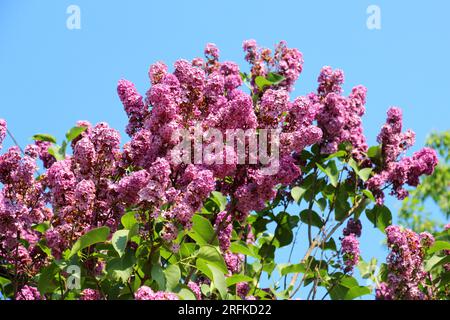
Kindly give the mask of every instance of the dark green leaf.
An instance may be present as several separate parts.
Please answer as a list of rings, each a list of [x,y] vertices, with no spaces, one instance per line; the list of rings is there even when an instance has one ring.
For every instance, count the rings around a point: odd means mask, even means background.
[[[300,213],[300,220],[304,223],[308,225],[316,226],[316,227],[320,228],[323,226],[323,222],[321,218],[315,211],[306,209]],[[310,217],[311,219],[311,224],[310,221]]]

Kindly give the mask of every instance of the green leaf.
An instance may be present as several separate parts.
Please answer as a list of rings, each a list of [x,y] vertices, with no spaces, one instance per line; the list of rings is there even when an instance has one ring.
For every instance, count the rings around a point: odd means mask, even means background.
[[[324,250],[326,250],[337,251],[337,247],[334,239],[332,238],[330,238],[330,240],[326,242],[324,246]]]
[[[224,273],[227,273],[227,266],[221,254],[214,246],[209,245],[205,245],[200,248],[200,249],[197,256],[198,258],[202,259],[215,266]]]
[[[111,230],[107,227],[98,227],[100,228],[93,229],[89,231],[85,234],[79,238],[72,248],[71,252],[70,253],[69,258],[76,254],[77,252],[94,244],[106,241],[109,235],[110,231]]]
[[[294,200],[294,201],[298,203],[300,199],[306,191],[306,189],[298,186],[297,186],[291,189],[291,195]]]
[[[323,210],[324,212],[327,206],[327,200],[324,198],[320,198],[319,200],[315,201],[323,213]]]
[[[381,146],[373,146],[369,148],[367,154],[368,156],[372,161],[373,162],[378,165],[381,164],[382,156],[382,150]]]
[[[269,86],[273,84],[273,83],[265,78],[266,77],[261,76],[257,76],[255,79],[255,83],[260,90],[262,90],[265,86]]]
[[[134,211],[129,211],[121,217],[121,222],[124,228],[128,230],[131,230],[136,223],[137,225],[137,222]]]
[[[179,283],[181,277],[181,273],[180,268],[176,265],[169,265],[164,271],[166,282],[166,290],[169,291],[174,291],[177,286]]]
[[[32,229],[41,233],[42,234],[43,234],[49,229],[50,225],[51,224],[47,221],[44,222],[33,226]]]
[[[222,299],[225,299],[227,294],[227,286],[225,277],[221,270],[220,270],[216,267],[212,265],[208,266],[211,271],[212,275],[212,281],[214,286],[218,291]]]
[[[127,250],[124,256],[110,260],[107,264],[106,269],[107,273],[115,280],[123,282],[121,283],[126,283],[131,276],[136,259],[132,250]]]
[[[303,262],[298,264],[291,264],[284,267],[280,269],[281,276],[283,276],[292,273],[304,273],[306,272],[306,268]]]
[[[428,254],[432,254],[439,251],[444,250],[450,250],[450,243],[446,241],[435,241],[435,242],[427,251]]]
[[[37,141],[45,141],[53,143],[57,143],[56,138],[53,136],[49,134],[37,134],[32,137],[32,140]]]
[[[276,73],[271,72],[267,74],[266,78],[272,85],[276,85],[280,83],[285,80],[285,77],[277,73]]]
[[[194,240],[200,245],[204,245],[209,244],[218,245],[217,237],[213,238],[215,234],[214,229],[209,220],[197,214],[192,218],[193,224],[191,232],[189,232],[189,236]]]
[[[66,134],[66,138],[68,142],[70,142],[76,138],[87,129],[87,127],[81,126],[74,126],[76,127],[72,127]]]
[[[424,269],[428,272],[437,267],[443,265],[450,263],[450,255],[449,255],[442,257],[439,256],[435,254],[436,255],[431,256],[425,263]]]
[[[266,259],[272,260],[274,259],[276,247],[273,245],[268,243],[264,243],[261,247],[258,252],[260,256]]]
[[[324,163],[325,162],[334,158],[341,158],[347,156],[347,152],[344,150],[340,150],[330,155],[324,159]]]
[[[364,295],[367,295],[371,293],[371,289],[369,287],[363,286],[354,286],[348,290],[344,298],[346,300],[352,300],[356,298],[360,297]]]
[[[319,164],[318,163],[316,164],[319,169],[320,170],[328,176],[331,184],[335,187],[337,187],[339,178],[339,172],[337,168],[336,164],[334,160],[330,161],[329,161],[325,169],[324,167],[323,167]]]
[[[304,223],[308,225],[310,224],[313,226],[320,228],[322,227],[324,223],[323,222],[321,218],[315,211],[306,209],[301,212],[300,213],[300,220]],[[311,223],[309,222],[309,218],[311,215]]]
[[[232,242],[230,246],[230,251],[234,253],[239,253],[259,259],[259,258],[258,254],[253,251],[251,247],[246,244],[245,242],[241,241],[234,241],[236,242]]]
[[[372,169],[370,168],[366,168],[362,169],[358,172],[357,173],[360,178],[365,182],[368,180],[372,172]]]
[[[164,291],[166,282],[165,275],[160,265],[158,264],[153,264],[152,267],[151,272],[151,276],[154,281],[158,284],[158,288],[160,291]]]
[[[250,277],[242,274],[233,274],[233,275],[227,278],[226,279],[227,288],[238,283],[245,282],[252,282],[253,280],[254,279]]]
[[[53,156],[57,161],[60,161],[65,159],[65,153],[61,147],[57,145],[52,145],[47,149],[49,154]]]
[[[44,268],[40,274],[37,288],[41,294],[45,294],[51,292],[57,288],[57,286],[55,282],[55,277],[58,273],[60,269],[58,267],[54,262],[47,267]]]
[[[197,300],[195,294],[189,289],[185,288],[181,288],[179,292],[176,294],[183,300]]]
[[[275,232],[275,237],[278,241],[279,242],[279,246],[282,247],[290,244],[293,240],[293,234],[292,230],[288,225],[284,224],[280,224],[276,227]]]
[[[216,204],[219,209],[219,211],[224,211],[227,203],[227,198],[220,192],[216,191],[212,191],[211,194],[211,198],[215,204]]]
[[[196,269],[200,271],[207,277],[211,280],[213,279],[212,273],[208,266],[208,262],[202,259],[198,258],[197,260],[196,258]]]
[[[369,199],[373,202],[375,202],[376,201],[374,196],[372,192],[369,190],[366,189],[361,192]]]
[[[391,225],[392,223],[392,216],[391,212],[386,206],[382,205],[383,206],[376,205],[371,209],[367,209],[366,211],[366,215],[367,217],[374,225],[376,227],[384,233],[387,226]]]
[[[129,239],[128,238],[130,230],[124,229],[123,230],[119,230],[114,233],[111,241],[114,248],[121,258],[124,255],[127,244]]]

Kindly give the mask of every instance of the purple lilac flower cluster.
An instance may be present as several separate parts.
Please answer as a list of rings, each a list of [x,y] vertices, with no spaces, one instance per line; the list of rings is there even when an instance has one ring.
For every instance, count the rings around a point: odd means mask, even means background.
[[[155,292],[150,288],[146,286],[142,286],[136,291],[135,296],[135,300],[179,300],[178,296],[176,294],[167,292],[159,291]]]
[[[347,226],[343,230],[343,234],[344,236],[341,240],[341,248],[344,265],[344,272],[348,273],[353,270],[354,266],[358,264],[360,255],[359,242],[358,237],[362,236],[361,235],[362,227],[360,220],[355,220],[351,218],[347,221]]]
[[[426,249],[434,244],[434,239],[432,235],[426,232],[418,234],[411,230],[392,225],[386,228],[387,242],[390,252],[387,258],[388,270],[387,281],[380,284],[376,291],[376,298],[382,300],[396,300],[400,299],[415,300],[429,299],[428,294],[423,288],[424,282],[427,276],[423,266],[423,260]]]
[[[412,157],[404,157],[398,160],[401,154],[414,144],[415,138],[415,134],[410,129],[402,133],[402,112],[400,108],[392,107],[387,111],[387,120],[378,137],[378,141],[381,145],[382,167],[376,174],[367,181],[367,186],[372,192],[376,198],[378,204],[382,204],[384,200],[384,188],[388,186],[392,188],[391,194],[396,196],[399,199],[403,199],[408,196],[408,192],[404,187],[405,185],[414,186],[418,186],[420,175],[431,175],[438,162],[436,151],[430,148],[424,148],[419,151],[414,153]]]

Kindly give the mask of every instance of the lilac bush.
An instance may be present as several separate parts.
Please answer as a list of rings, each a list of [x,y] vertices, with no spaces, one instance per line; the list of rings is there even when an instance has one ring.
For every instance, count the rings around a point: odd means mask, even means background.
[[[312,291],[304,298],[314,298],[319,286],[333,299],[351,299],[375,293],[378,299],[436,299],[448,296],[448,284],[443,282],[448,233],[444,231],[434,240],[430,234],[421,235],[393,226],[391,212],[382,204],[386,188],[400,200],[408,194],[405,186],[418,186],[421,176],[432,174],[438,160],[435,150],[425,148],[408,157],[404,152],[415,143],[413,131],[402,131],[402,114],[399,108],[389,108],[387,121],[378,137],[378,145],[369,148],[362,126],[367,89],[360,85],[354,87],[348,96],[343,95],[344,72],[325,66],[319,73],[317,90],[305,96],[291,97],[295,83],[302,71],[304,61],[301,52],[282,41],[273,50],[261,47],[253,39],[243,42],[245,59],[250,65],[250,73],[242,72],[235,62],[220,60],[220,50],[213,44],[207,44],[202,58],[175,61],[172,71],[162,61],[151,65],[148,72],[151,85],[145,95],[140,94],[132,82],[123,79],[118,82],[117,92],[128,119],[126,130],[130,140],[122,145],[119,132],[105,123],[92,124],[79,120],[60,145],[50,134],[33,135],[35,143],[26,147],[23,155],[16,145],[0,155],[0,263],[1,291],[9,298],[32,300],[69,299],[93,300],[108,299],[162,300],[191,299],[290,299],[307,289]],[[384,273],[377,275],[377,287],[361,286],[354,277],[355,268],[363,265],[359,244],[362,228],[360,217],[363,212],[383,232],[385,227],[390,251]],[[280,263],[276,257],[279,248],[295,245],[301,239],[308,242],[308,249],[299,263]],[[263,274],[279,278],[269,287],[261,286]],[[339,248],[332,236],[346,223]],[[6,135],[6,122],[0,119],[0,147]],[[220,141],[231,132],[235,133],[231,144]],[[76,277],[68,270],[73,267],[80,271]],[[257,141],[259,149],[255,153],[252,144]],[[296,205],[303,210],[296,214]],[[436,263],[427,265],[428,258]]]

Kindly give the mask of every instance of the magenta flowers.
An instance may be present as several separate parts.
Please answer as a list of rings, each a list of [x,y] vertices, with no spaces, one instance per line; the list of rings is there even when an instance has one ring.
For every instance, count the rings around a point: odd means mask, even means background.
[[[243,42],[244,58],[250,65],[250,73],[243,72],[235,62],[221,61],[219,49],[212,43],[206,45],[204,58],[176,61],[171,68],[161,61],[151,65],[148,72],[150,87],[142,96],[132,82],[123,79],[118,82],[117,92],[128,119],[126,131],[130,139],[122,146],[119,132],[105,123],[92,124],[80,120],[59,146],[53,136],[46,134],[34,135],[35,143],[26,147],[24,153],[15,145],[0,155],[0,269],[5,285],[0,288],[8,297],[27,300],[60,299],[98,300],[103,299],[169,300],[186,299],[258,299],[293,298],[309,284],[313,286],[310,296],[315,297],[318,286],[324,287],[332,298],[347,299],[371,293],[368,287],[358,285],[352,275],[362,260],[359,239],[362,230],[361,215],[372,201],[375,208],[365,214],[375,224],[390,225],[392,216],[388,208],[382,206],[385,188],[401,200],[409,193],[405,186],[418,186],[421,176],[432,174],[438,161],[435,151],[426,147],[409,157],[403,154],[414,144],[414,132],[402,130],[402,116],[399,108],[389,108],[388,118],[378,137],[379,145],[369,148],[363,129],[367,89],[359,84],[343,96],[344,71],[325,66],[319,73],[317,90],[304,96],[292,97],[294,85],[303,70],[302,53],[281,40],[273,50],[259,46],[254,39]],[[416,299],[429,298],[426,285],[427,273],[423,267],[426,251],[434,243],[433,237],[390,226],[386,229],[390,251],[388,260],[389,276],[377,289],[377,297],[387,299],[407,298]],[[301,239],[308,241],[309,247],[300,263],[278,264],[277,249],[294,244]],[[262,288],[260,279],[264,273],[271,276],[277,270],[284,280],[269,288]],[[6,136],[6,122],[0,119],[0,147]],[[339,250],[332,236],[337,230],[343,231]],[[290,210],[293,204],[306,207],[299,213]]]

